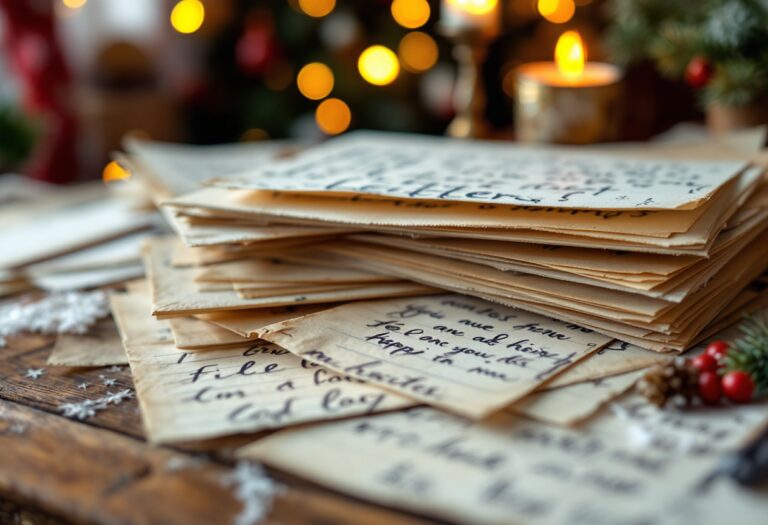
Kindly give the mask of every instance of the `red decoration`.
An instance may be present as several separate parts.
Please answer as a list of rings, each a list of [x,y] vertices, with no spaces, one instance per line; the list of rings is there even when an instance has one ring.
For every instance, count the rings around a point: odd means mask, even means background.
[[[258,9],[249,14],[243,31],[236,44],[235,54],[238,67],[243,74],[250,76],[263,75],[279,57],[279,47],[274,35],[274,22],[270,11],[263,9]]]
[[[707,347],[705,352],[712,357],[718,361],[719,361],[725,357],[729,349],[729,345],[726,341],[718,340],[710,343]]]
[[[698,380],[698,393],[700,398],[707,404],[716,404],[721,399],[722,393],[721,381],[719,375],[714,371],[707,370],[700,373]]]
[[[736,403],[745,403],[750,401],[755,390],[755,384],[750,375],[746,372],[739,370],[729,372],[722,377],[722,388],[726,396],[730,400]]]
[[[686,69],[685,76],[686,82],[691,86],[695,88],[700,88],[705,86],[710,82],[713,72],[712,65],[706,57],[702,56],[695,56],[689,63]]]
[[[0,0],[0,12],[5,15],[4,46],[22,87],[25,110],[40,122],[41,132],[36,149],[27,169],[31,176],[45,181],[60,183],[75,180],[77,173],[76,139],[77,121],[70,105],[71,76],[62,51],[57,42],[52,2],[38,1]]]
[[[692,365],[702,372],[710,371],[715,372],[718,367],[718,359],[707,353],[703,353],[692,359]]]

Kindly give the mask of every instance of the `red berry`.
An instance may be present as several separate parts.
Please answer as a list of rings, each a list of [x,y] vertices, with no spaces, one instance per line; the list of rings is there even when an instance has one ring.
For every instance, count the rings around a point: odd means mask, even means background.
[[[729,372],[722,377],[722,389],[726,396],[732,401],[738,403],[743,403],[747,402],[751,399],[755,389],[754,381],[748,373],[740,370]]]
[[[704,371],[700,373],[698,381],[698,393],[700,398],[707,404],[714,404],[718,402],[722,395],[722,391],[720,378],[716,372],[712,371]]]
[[[718,367],[718,362],[716,358],[711,355],[707,353],[703,353],[692,359],[692,365],[700,371],[702,372],[707,371],[716,371]]]
[[[712,76],[712,68],[711,64],[707,58],[702,56],[695,56],[689,63],[686,69],[685,78],[689,85],[695,88],[701,88],[708,84]]]
[[[724,341],[719,340],[711,342],[706,349],[706,353],[714,358],[718,361],[725,357],[729,349],[729,344]]]

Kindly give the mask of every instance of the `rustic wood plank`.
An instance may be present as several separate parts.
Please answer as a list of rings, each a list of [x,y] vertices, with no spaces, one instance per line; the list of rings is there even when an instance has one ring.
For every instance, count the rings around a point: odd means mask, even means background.
[[[60,403],[98,398],[109,390],[134,387],[128,369],[107,372],[107,368],[79,368],[47,367],[45,363],[52,347],[53,337],[29,336],[15,340],[0,353],[0,493],[32,507],[25,516],[38,516],[39,508],[70,523],[110,524],[115,523],[160,523],[164,524],[229,523],[240,506],[220,484],[220,478],[230,470],[232,450],[265,434],[233,436],[171,449],[150,446],[144,442],[137,402],[130,400],[101,412],[84,423],[65,419],[55,414]],[[271,472],[285,488],[276,500],[271,522],[286,524],[388,525],[392,523],[407,525],[424,525],[432,521],[360,501],[287,475]],[[195,451],[196,467],[178,472],[166,472],[167,461],[189,459]],[[45,368],[44,374],[38,380],[24,377],[27,369]],[[116,385],[107,388],[100,376],[115,378]],[[187,510],[177,515],[168,509],[185,505]],[[76,386],[82,382],[91,383],[84,392]]]
[[[240,505],[232,496],[231,490],[222,485],[221,480],[230,470],[226,467],[207,461],[196,463],[193,467],[175,470],[169,467],[173,459],[182,463],[187,456],[167,449],[156,448],[117,433],[83,425],[64,418],[5,401],[0,401],[0,491],[9,497],[78,523],[120,524],[205,524],[230,522],[239,511]]]

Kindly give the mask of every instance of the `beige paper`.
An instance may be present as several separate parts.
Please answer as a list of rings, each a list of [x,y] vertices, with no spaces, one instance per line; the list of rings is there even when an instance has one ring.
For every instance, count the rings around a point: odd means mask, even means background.
[[[198,146],[148,141],[128,137],[125,142],[126,149],[132,154],[131,160],[142,176],[146,177],[154,188],[166,195],[176,195],[194,190],[204,181],[215,176],[220,176],[245,170],[272,160],[282,153],[297,144],[279,141],[264,141],[208,146]]]
[[[180,350],[208,350],[235,347],[241,347],[245,344],[253,342],[256,338],[243,337],[230,331],[215,325],[193,317],[176,317],[168,320],[172,332],[175,345]]]
[[[281,259],[279,254],[275,257],[262,257],[208,266],[200,270],[195,279],[196,281],[217,282],[262,283],[280,283],[285,285],[305,283],[320,284],[345,283],[385,282],[397,279],[390,276],[384,276],[370,272],[350,267],[338,266],[334,268],[321,266],[312,266],[308,264],[297,264]],[[305,249],[301,251],[308,251],[311,257],[314,251]],[[315,257],[322,257],[321,253]]]
[[[195,269],[174,268],[172,264],[172,256],[177,240],[165,238],[156,238],[148,242],[145,257],[145,264],[151,285],[153,304],[153,314],[162,317],[175,317],[220,311],[305,304],[350,301],[370,298],[415,295],[432,292],[433,288],[407,282],[392,284],[373,284],[368,288],[308,294],[290,295],[250,299],[241,298],[233,291],[198,292],[194,285]]]
[[[274,325],[262,336],[307,360],[384,387],[420,401],[475,418],[482,417],[522,397],[609,342],[608,338],[576,326],[460,295],[433,296],[365,302],[347,305]]]
[[[317,304],[319,305],[292,306],[246,310],[205,314],[198,314],[196,317],[246,338],[259,337],[264,328],[276,323],[310,314],[335,306],[331,305]]]
[[[472,425],[469,421],[427,408],[338,422],[276,433],[239,450],[238,456],[264,462],[276,468],[351,495],[391,507],[398,507],[456,522],[478,525],[507,525],[514,522],[535,525],[691,523],[679,503],[718,462],[723,451],[732,448],[766,420],[765,407],[749,406],[721,409],[673,413],[654,419],[656,434],[643,442],[643,416],[649,417],[649,409],[625,410],[622,416],[606,413],[606,423],[586,425],[580,432],[510,417],[498,418],[493,426]]]
[[[660,209],[693,208],[705,201],[714,191],[744,168],[744,163],[680,161],[622,157],[614,155],[555,148],[539,148],[490,142],[468,141],[422,136],[356,132],[307,150],[294,159],[273,163],[218,182],[224,187],[240,189],[258,189],[378,195],[406,199],[414,198],[598,209]]]
[[[47,364],[53,366],[86,367],[96,367],[127,364],[128,360],[124,351],[120,335],[111,317],[100,321],[85,334],[59,334],[51,354],[47,360]]]
[[[4,247],[0,254],[0,268],[13,268],[41,261],[101,243],[149,227],[153,219],[153,215],[137,213],[131,210],[131,204],[112,200],[104,200],[95,202],[83,203],[56,210],[51,213],[42,213],[12,227],[4,228],[0,233],[0,245]]]
[[[412,406],[409,400],[305,362],[271,343],[259,342],[228,349],[202,352],[182,352],[166,340],[167,322],[150,317],[148,295],[130,293],[111,296],[111,306],[123,334],[123,338],[142,411],[142,417],[149,439],[154,442],[182,442],[274,428],[311,421],[346,417]],[[148,342],[147,334],[155,334],[156,341]],[[146,336],[137,343],[136,333],[142,333]]]
[[[511,406],[508,411],[548,423],[562,425],[571,425],[587,418],[600,409],[603,405],[631,388],[635,383],[647,370],[641,369],[600,379],[587,381],[533,393]],[[571,369],[575,370],[580,368],[580,364]]]

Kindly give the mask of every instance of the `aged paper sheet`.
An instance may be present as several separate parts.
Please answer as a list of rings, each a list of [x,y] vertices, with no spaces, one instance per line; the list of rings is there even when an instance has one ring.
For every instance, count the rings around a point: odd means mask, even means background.
[[[59,334],[52,352],[47,361],[47,365],[78,367],[96,367],[127,364],[128,360],[123,347],[120,336],[114,322],[110,317],[99,322],[85,334]]]
[[[412,406],[412,401],[304,361],[274,344],[263,342],[247,343],[233,348],[200,352],[185,352],[177,349],[170,338],[167,321],[158,320],[149,315],[149,296],[135,291],[127,294],[116,294],[111,297],[112,308],[121,330],[142,411],[142,416],[149,439],[155,442],[182,442],[281,427],[304,422],[345,417]]]
[[[609,338],[577,326],[465,296],[452,294],[365,302],[347,305],[274,325],[262,337],[287,349],[306,360],[381,386],[420,401],[475,418],[480,418],[520,398],[610,342]]]
[[[618,416],[610,412],[578,431],[500,415],[492,424],[474,425],[464,419],[424,408],[280,432],[240,449],[239,456],[251,458],[349,494],[383,504],[467,524],[506,525],[513,521],[535,525],[568,525],[579,524],[622,525],[659,523],[680,525],[690,522],[687,509],[679,504],[717,463],[722,452],[733,448],[766,419],[765,407],[748,406],[725,410],[709,409],[703,414],[697,411],[669,414],[632,402],[617,408]],[[653,420],[656,434],[643,434],[649,420]]]
[[[704,162],[624,157],[554,148],[534,148],[497,143],[369,132],[355,132],[310,149],[293,159],[273,163],[219,182],[224,187],[242,189],[259,189],[380,195],[390,197],[469,201],[491,203],[602,209],[658,209],[695,208],[745,167],[743,162]]]

